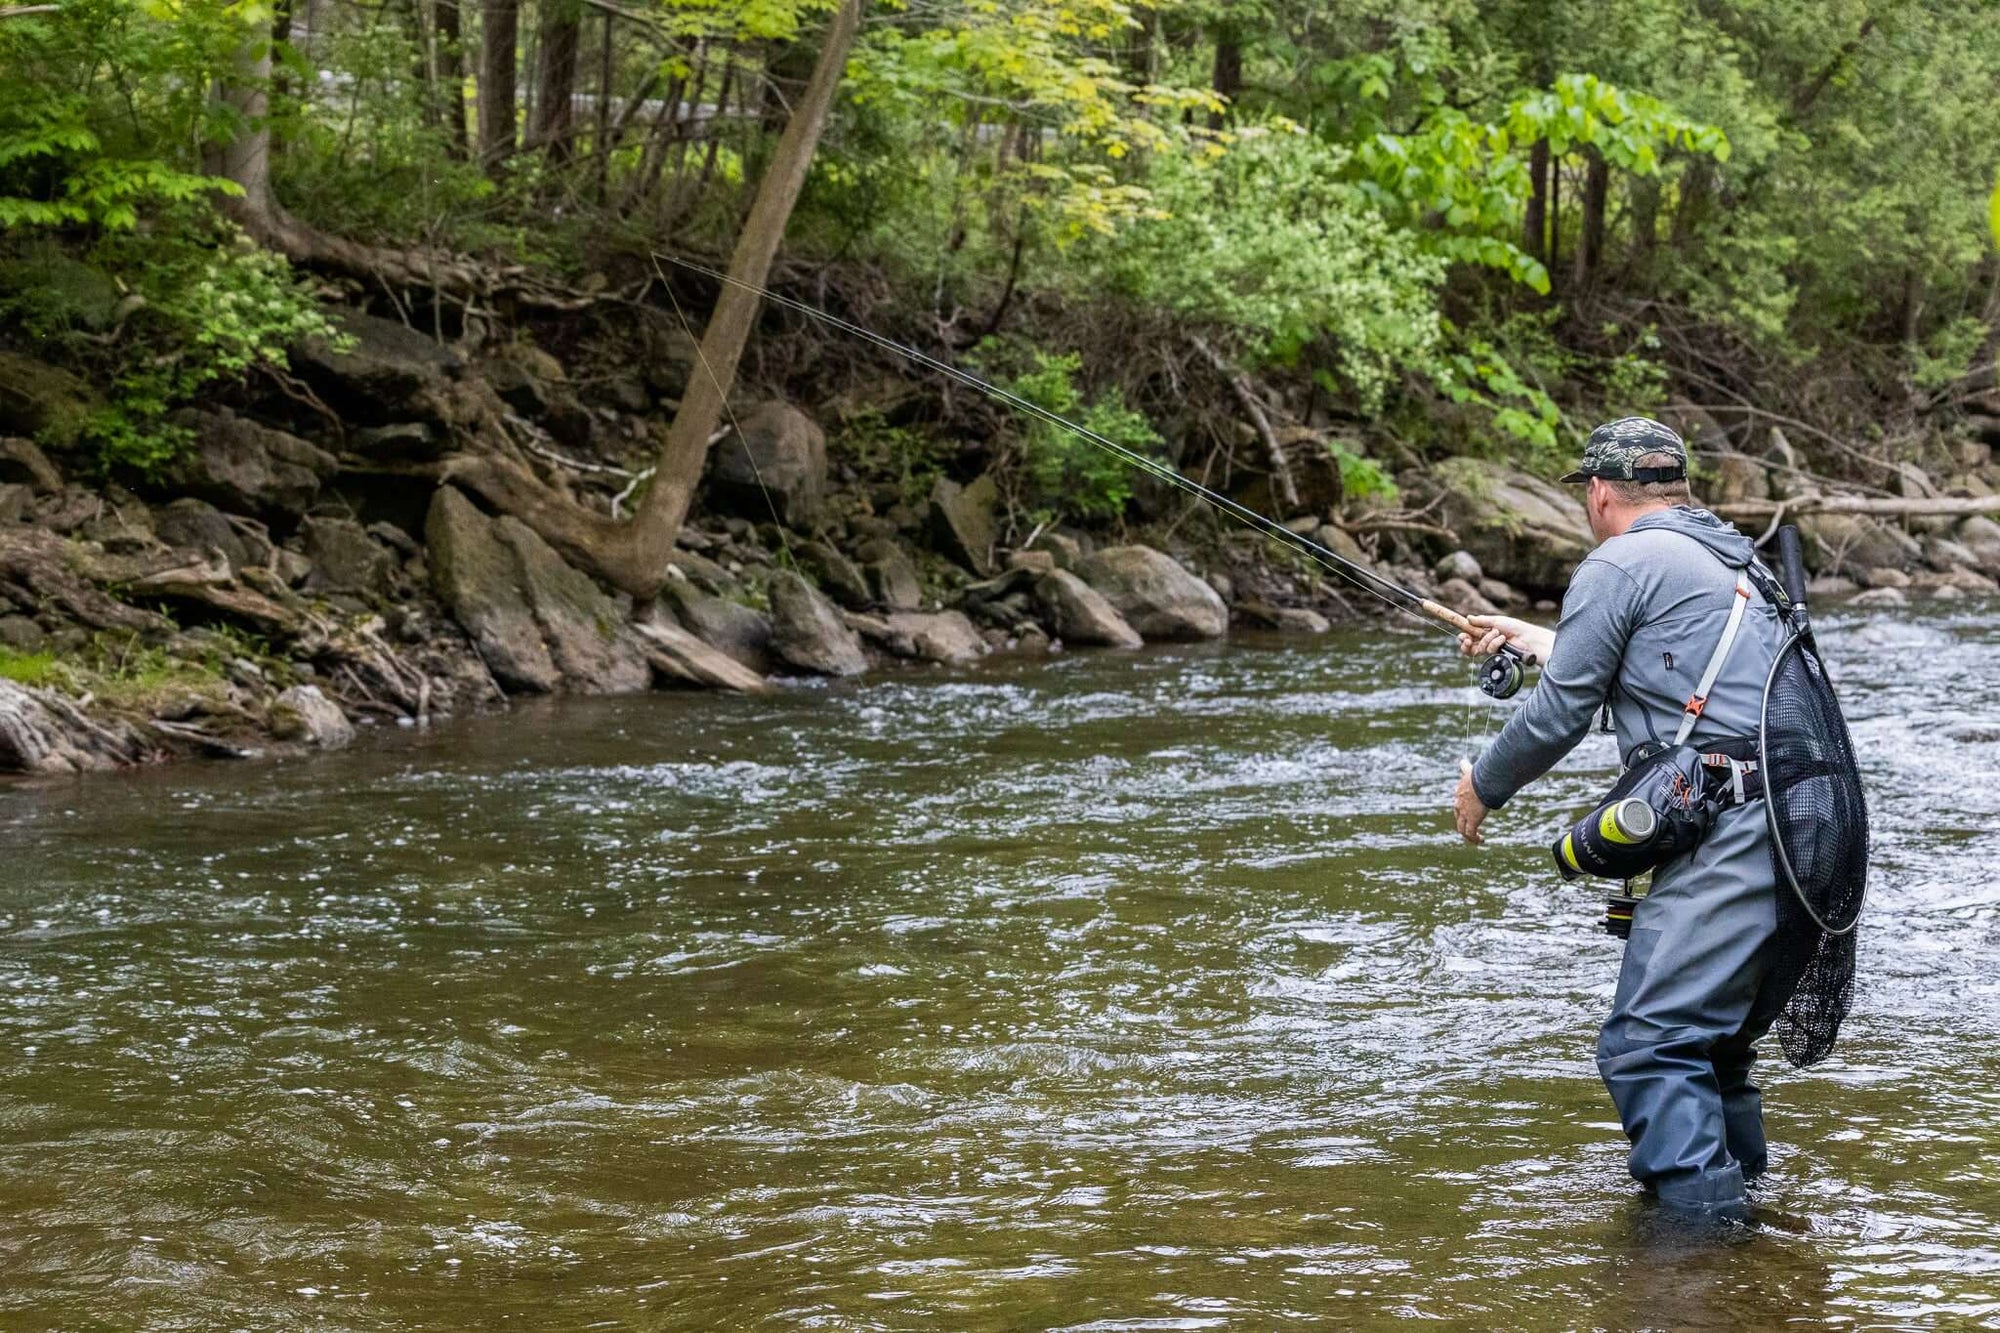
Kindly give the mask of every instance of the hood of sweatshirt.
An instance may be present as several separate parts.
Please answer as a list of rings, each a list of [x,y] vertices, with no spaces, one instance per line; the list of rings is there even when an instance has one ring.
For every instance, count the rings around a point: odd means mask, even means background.
[[[1710,549],[1730,568],[1740,569],[1746,567],[1755,555],[1754,545],[1749,537],[1708,511],[1684,506],[1677,506],[1665,510],[1649,513],[1636,520],[1628,531],[1635,532],[1654,530],[1672,531],[1691,537]]]

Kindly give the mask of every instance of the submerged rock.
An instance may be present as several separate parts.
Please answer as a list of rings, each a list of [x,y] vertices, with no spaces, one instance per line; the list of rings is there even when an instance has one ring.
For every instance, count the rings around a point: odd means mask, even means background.
[[[849,629],[831,603],[798,574],[783,570],[771,580],[772,648],[782,660],[800,669],[827,676],[852,676],[867,670],[867,660],[853,631]]]
[[[1139,544],[1104,549],[1082,561],[1077,571],[1084,581],[1104,596],[1134,630],[1147,639],[1205,639],[1221,637],[1227,630],[1228,610],[1222,599],[1211,587],[1164,553]]]

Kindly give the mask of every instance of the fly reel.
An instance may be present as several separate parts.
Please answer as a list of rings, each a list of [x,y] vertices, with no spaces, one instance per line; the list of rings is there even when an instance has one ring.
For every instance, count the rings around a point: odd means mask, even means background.
[[[1479,676],[1479,688],[1489,696],[1498,699],[1510,698],[1520,690],[1525,678],[1526,656],[1510,644],[1504,646],[1481,665]]]

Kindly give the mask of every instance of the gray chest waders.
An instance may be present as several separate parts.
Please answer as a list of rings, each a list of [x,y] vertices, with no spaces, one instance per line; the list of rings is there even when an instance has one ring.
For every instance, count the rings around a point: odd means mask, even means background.
[[[1856,928],[1865,898],[1869,841],[1867,810],[1854,749],[1810,626],[1798,531],[1788,524],[1777,531],[1783,586],[1757,565],[1740,572],[1728,623],[1670,745],[1642,748],[1603,802],[1554,844],[1552,851],[1565,880],[1590,875],[1626,882],[1607,905],[1606,930],[1626,938],[1637,901],[1629,881],[1694,849],[1706,837],[1720,809],[1762,798],[1779,892],[1772,958],[1773,983],[1789,996],[1775,1026],[1787,1062],[1805,1068],[1829,1054],[1850,1006],[1854,987]],[[1777,608],[1789,632],[1765,681],[1757,738],[1727,738],[1700,751],[1686,743],[1737,637],[1752,585]]]

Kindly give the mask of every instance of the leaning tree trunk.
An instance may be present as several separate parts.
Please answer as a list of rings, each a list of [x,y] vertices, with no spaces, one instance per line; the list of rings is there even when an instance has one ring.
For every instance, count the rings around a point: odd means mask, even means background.
[[[572,503],[516,463],[492,456],[462,459],[451,475],[532,528],[570,559],[641,601],[653,597],[663,582],[676,537],[688,511],[760,303],[756,290],[763,286],[821,138],[859,23],[859,0],[841,0],[813,71],[762,178],[729,265],[728,275],[699,346],[698,364],[661,447],[651,485],[632,522],[625,524]]]

